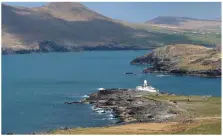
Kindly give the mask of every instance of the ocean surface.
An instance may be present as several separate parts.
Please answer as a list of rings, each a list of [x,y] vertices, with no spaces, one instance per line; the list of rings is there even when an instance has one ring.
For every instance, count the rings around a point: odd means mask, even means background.
[[[20,55],[6,55],[2,56],[2,134],[10,132],[21,134],[35,132],[45,132],[54,129],[64,127],[85,127],[110,125],[115,123],[114,119],[109,119],[107,115],[99,114],[92,111],[91,106],[82,104],[78,105],[67,105],[63,102],[70,101],[81,100],[86,95],[96,91],[96,89],[101,87],[108,88],[135,88],[135,86],[142,84],[145,79],[147,80],[150,85],[162,91],[183,95],[204,95],[221,96],[221,78],[207,78],[192,76],[176,76],[170,75],[164,76],[161,74],[142,74],[142,71],[147,65],[130,65],[130,61],[136,57],[143,55],[149,51],[143,51],[101,51],[85,52],[63,53],[30,54]],[[124,72],[134,72],[138,75],[125,75]]]

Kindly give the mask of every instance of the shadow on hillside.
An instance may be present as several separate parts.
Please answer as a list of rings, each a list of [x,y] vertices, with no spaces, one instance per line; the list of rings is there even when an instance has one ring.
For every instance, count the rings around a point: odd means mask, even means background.
[[[185,36],[173,34],[167,34],[155,32],[149,32],[145,30],[134,29],[129,27],[124,26],[121,24],[110,21],[104,20],[78,21],[68,21],[53,17],[49,14],[43,14],[35,12],[31,10],[25,9],[20,9],[3,5],[2,6],[2,25],[6,27],[8,33],[12,33],[18,35],[24,39],[24,42],[28,44],[35,42],[49,41],[53,41],[63,45],[69,45],[73,46],[75,45],[89,46],[93,46],[102,45],[110,43],[121,45],[126,45],[142,47],[155,46],[153,47],[160,46],[167,44],[186,43],[190,43],[194,42]],[[22,15],[15,12],[25,12],[30,13]],[[141,34],[146,35],[143,37],[137,37],[136,34]]]

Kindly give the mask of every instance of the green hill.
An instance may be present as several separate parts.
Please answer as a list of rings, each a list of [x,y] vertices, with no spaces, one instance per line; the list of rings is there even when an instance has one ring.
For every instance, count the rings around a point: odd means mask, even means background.
[[[134,24],[116,20],[106,17],[95,12],[78,3],[70,3],[64,2],[56,3],[57,2],[40,7],[30,8],[9,6],[2,3],[2,48],[3,54],[12,53],[46,52],[56,52],[88,50],[117,50],[140,49],[147,49],[156,48],[167,44],[178,43],[195,43],[209,45],[218,44],[221,38],[213,36],[209,38],[206,34],[205,37],[202,35],[195,38],[196,36],[174,33],[175,31],[152,26],[145,24]]]

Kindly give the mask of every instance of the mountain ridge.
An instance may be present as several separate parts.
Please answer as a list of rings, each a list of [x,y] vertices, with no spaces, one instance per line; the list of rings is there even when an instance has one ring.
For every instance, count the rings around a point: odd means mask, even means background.
[[[220,19],[221,18],[211,19],[210,19],[196,18],[184,16],[158,16],[152,19],[145,22],[148,22],[152,20],[154,20],[158,18],[169,18],[182,19],[195,20],[208,21],[217,21],[221,22]]]
[[[198,29],[204,27],[216,27],[221,26],[221,20],[215,19],[216,20],[206,19],[199,19],[187,17],[170,16],[159,16],[157,17],[145,22],[146,23],[152,25],[162,26],[161,25],[168,27],[169,26],[176,27],[184,29]]]
[[[141,24],[134,25],[107,17],[89,9],[83,5],[78,3],[71,3],[55,2],[39,7],[30,8],[10,6],[2,4],[2,48],[3,54],[14,53],[46,52],[70,51],[91,50],[118,50],[141,49],[149,49],[159,47],[167,44],[178,43],[190,43],[195,42],[199,43],[199,41],[195,41],[183,35],[172,34],[154,31],[152,27],[145,24],[141,25]],[[148,31],[147,28],[151,30],[153,31]]]

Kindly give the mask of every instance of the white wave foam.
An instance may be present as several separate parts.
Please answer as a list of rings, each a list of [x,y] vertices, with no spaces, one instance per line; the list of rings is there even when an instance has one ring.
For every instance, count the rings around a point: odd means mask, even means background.
[[[111,117],[107,117],[109,118],[102,118],[102,120],[115,120],[115,118]]]
[[[95,106],[91,106],[91,109],[94,110],[95,108]]]
[[[90,96],[86,95],[81,96],[84,98],[88,98]]]
[[[156,75],[156,77],[162,77],[169,76],[171,75]]]
[[[108,114],[109,119],[110,118],[114,118],[114,115],[110,113],[111,114]]]

